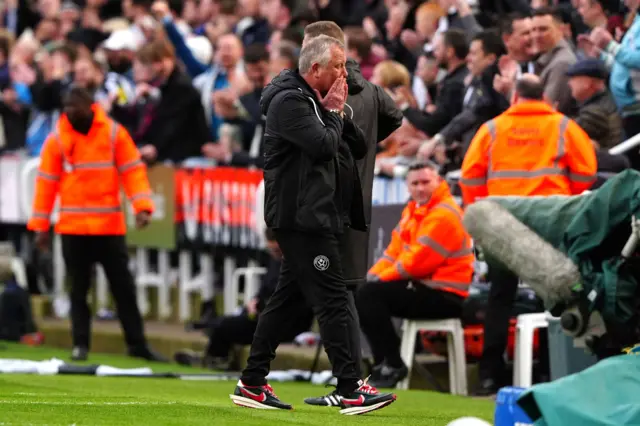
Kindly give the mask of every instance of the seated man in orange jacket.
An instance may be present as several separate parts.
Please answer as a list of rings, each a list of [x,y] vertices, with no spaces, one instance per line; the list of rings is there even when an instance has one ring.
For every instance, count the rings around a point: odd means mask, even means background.
[[[384,254],[369,271],[367,281],[358,292],[356,302],[362,329],[368,340],[373,353],[375,366],[369,382],[377,387],[392,387],[407,376],[408,371],[400,356],[400,341],[391,321],[391,316],[413,319],[433,319],[456,318],[461,316],[463,302],[468,294],[468,288],[472,281],[474,257],[471,239],[462,223],[462,211],[453,198],[447,185],[438,174],[437,166],[429,163],[415,163],[408,169],[407,182],[411,200],[403,211],[400,222],[393,232],[391,241]]]

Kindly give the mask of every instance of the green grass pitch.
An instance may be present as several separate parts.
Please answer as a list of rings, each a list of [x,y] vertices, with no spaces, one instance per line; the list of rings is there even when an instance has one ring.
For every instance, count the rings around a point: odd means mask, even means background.
[[[200,425],[220,426],[233,425],[317,425],[321,426],[378,425],[390,426],[403,425],[445,426],[449,421],[465,416],[475,416],[492,422],[494,406],[493,401],[459,397],[439,393],[420,391],[399,391],[397,401],[385,409],[360,416],[341,416],[337,409],[305,406],[302,401],[304,397],[321,395],[330,392],[328,388],[306,384],[294,383],[273,384],[276,392],[281,399],[295,405],[292,412],[248,409],[234,406],[229,398],[236,382],[200,381],[184,381],[173,379],[72,376],[0,375],[0,426],[27,425],[124,425],[175,426]],[[155,372],[170,371],[197,373],[202,371],[171,365],[151,364],[119,356],[91,354],[88,363],[127,368],[150,366]],[[43,360],[55,357],[67,361],[69,352],[48,348],[33,348],[10,344],[0,351],[0,358]]]

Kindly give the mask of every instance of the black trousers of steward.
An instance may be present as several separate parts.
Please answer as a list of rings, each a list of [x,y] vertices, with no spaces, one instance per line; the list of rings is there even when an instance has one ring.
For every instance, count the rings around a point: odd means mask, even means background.
[[[62,235],[62,247],[66,270],[71,282],[71,313],[73,345],[90,348],[91,315],[87,301],[88,292],[91,284],[93,267],[96,263],[103,267],[117,310],[117,314],[122,326],[126,343],[129,348],[138,348],[146,346],[143,323],[137,303],[134,280],[129,268],[129,259],[124,236],[116,235],[95,236],[77,235]]]

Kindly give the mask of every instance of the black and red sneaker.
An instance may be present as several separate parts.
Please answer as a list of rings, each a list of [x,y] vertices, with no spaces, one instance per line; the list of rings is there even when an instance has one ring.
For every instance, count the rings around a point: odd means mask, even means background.
[[[368,385],[366,380],[358,383],[359,387],[351,393],[347,395],[341,394],[337,389],[325,396],[314,398],[308,398],[303,401],[310,405],[341,408],[340,413],[346,415],[356,415],[363,414],[383,408],[396,401],[396,395],[388,393],[381,394],[375,387]]]
[[[242,381],[239,381],[234,392],[230,397],[234,404],[244,407],[259,409],[277,409],[292,410],[292,406],[281,401],[274,392],[272,387],[268,384],[261,386],[247,386],[242,383]]]

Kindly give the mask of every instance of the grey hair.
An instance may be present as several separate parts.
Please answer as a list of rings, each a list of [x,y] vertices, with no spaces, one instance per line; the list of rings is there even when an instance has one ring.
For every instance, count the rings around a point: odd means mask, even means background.
[[[331,58],[331,48],[335,46],[343,50],[345,49],[344,43],[334,38],[324,35],[320,35],[309,40],[301,50],[298,65],[300,74],[307,74],[311,69],[313,64],[317,63],[323,66],[327,65]]]

